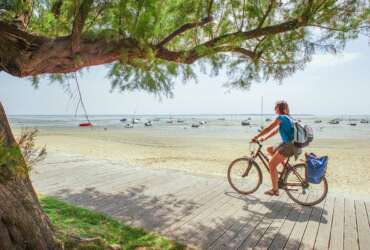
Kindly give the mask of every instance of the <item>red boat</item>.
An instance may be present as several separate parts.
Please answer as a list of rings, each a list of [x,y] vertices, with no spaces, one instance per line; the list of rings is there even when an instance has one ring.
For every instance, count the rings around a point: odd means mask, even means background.
[[[79,126],[81,127],[85,127],[92,126],[94,125],[90,122],[86,122],[84,123],[80,123]]]

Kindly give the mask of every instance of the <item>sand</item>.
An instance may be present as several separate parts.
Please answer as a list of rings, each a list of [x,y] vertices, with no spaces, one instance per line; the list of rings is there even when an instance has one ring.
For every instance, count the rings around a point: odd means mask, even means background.
[[[91,128],[41,128],[37,141],[38,145],[46,145],[49,153],[54,154],[78,154],[90,159],[102,159],[153,168],[163,168],[176,169],[189,172],[214,175],[226,175],[227,167],[232,160],[241,156],[250,154],[250,147],[248,143],[255,130],[238,131],[233,133],[224,133],[212,130],[206,127],[199,129],[184,129],[179,127],[165,130],[157,128],[142,128],[128,129],[110,128],[106,131],[101,127]],[[363,196],[370,196],[370,140],[366,138],[325,138],[317,138],[305,151],[329,156],[329,165],[327,173],[330,191]],[[264,182],[269,184],[270,178],[264,170]],[[266,143],[267,145],[277,143],[278,138]],[[18,135],[20,130],[16,128],[14,132]]]

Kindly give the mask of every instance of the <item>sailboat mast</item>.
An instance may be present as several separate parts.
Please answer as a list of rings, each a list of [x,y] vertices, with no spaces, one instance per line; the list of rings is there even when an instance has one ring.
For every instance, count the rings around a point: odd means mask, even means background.
[[[263,127],[263,96],[261,96],[261,127]]]

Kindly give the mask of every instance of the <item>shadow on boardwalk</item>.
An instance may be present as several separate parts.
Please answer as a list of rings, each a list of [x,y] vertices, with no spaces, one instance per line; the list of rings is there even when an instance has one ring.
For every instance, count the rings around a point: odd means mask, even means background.
[[[173,194],[169,193],[157,196],[145,193],[151,188],[145,185],[133,186],[120,192],[114,193],[106,193],[93,188],[88,188],[80,190],[61,189],[51,194],[68,202],[90,209],[108,214],[128,224],[156,231],[181,242],[193,245],[202,249],[244,249],[257,247],[263,249],[269,248],[278,249],[286,247],[290,249],[296,249],[300,246],[302,235],[296,238],[292,237],[294,230],[299,230],[296,225],[302,226],[304,231],[309,220],[315,223],[327,223],[325,216],[310,217],[311,214],[319,214],[326,215],[328,211],[319,207],[307,208],[308,216],[302,216],[304,210],[301,206],[278,199],[265,201],[255,196],[242,196],[233,192],[225,192],[221,195],[220,202],[216,201],[206,203],[202,200],[180,198]]]
[[[283,207],[287,203],[280,200],[268,201],[264,201],[256,197],[250,195],[248,196],[241,195],[235,192],[225,192],[225,195],[232,197],[236,199],[244,200],[244,204],[241,208],[245,211],[250,211],[249,207],[253,207],[257,204],[261,204],[265,207],[270,211],[266,213],[262,213],[258,211],[251,211],[256,215],[264,216],[264,217],[276,219],[282,219],[291,220],[293,219],[288,217],[281,215],[283,214],[278,214],[274,213],[274,207]],[[306,222],[309,220],[326,224],[328,222],[325,215],[327,215],[327,211],[319,207],[314,206],[310,207],[311,213],[316,214],[320,214],[324,215],[323,217],[315,218],[306,218],[300,217],[292,221],[296,222],[298,221],[301,222]],[[289,205],[292,206],[290,213],[294,211],[294,210],[299,211],[303,208],[297,204],[293,204],[296,206]]]

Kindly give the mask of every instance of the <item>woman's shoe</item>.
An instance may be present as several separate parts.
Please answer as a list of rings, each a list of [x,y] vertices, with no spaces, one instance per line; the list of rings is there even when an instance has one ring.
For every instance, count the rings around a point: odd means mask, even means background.
[[[271,190],[266,191],[264,194],[272,196],[276,195],[274,196],[279,196],[279,192],[280,191],[276,190],[271,189]]]

